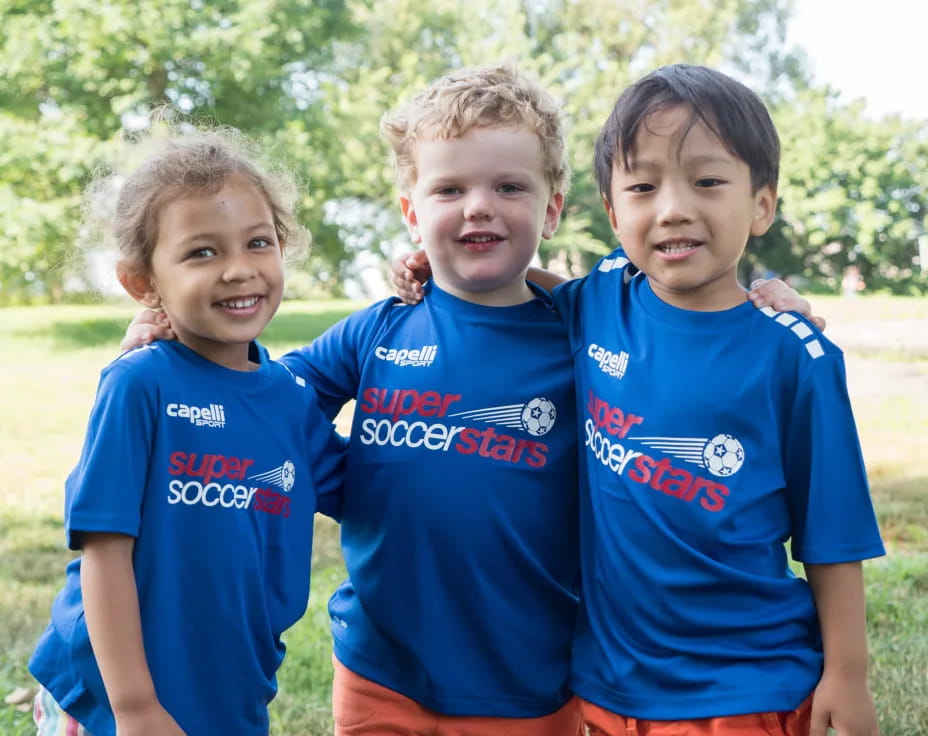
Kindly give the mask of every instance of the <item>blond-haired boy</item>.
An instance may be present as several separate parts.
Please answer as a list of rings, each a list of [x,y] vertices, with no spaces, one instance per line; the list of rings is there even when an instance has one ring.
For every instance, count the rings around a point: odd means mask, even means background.
[[[414,242],[421,243],[432,261],[433,278],[421,305],[410,307],[390,298],[345,319],[307,347],[284,357],[283,361],[315,386],[330,414],[356,397],[342,524],[342,544],[349,577],[329,601],[335,648],[333,707],[337,734],[407,734],[569,736],[580,732],[578,713],[567,685],[578,580],[576,429],[572,369],[565,331],[547,293],[524,280],[541,239],[551,237],[558,223],[569,178],[559,107],[535,81],[508,65],[461,70],[436,81],[398,112],[384,116],[381,128],[393,147],[402,212]]]

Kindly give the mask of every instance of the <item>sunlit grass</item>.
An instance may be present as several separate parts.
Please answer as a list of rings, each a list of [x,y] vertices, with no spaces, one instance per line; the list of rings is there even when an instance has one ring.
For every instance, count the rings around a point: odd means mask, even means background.
[[[63,568],[72,555],[64,547],[62,525],[62,485],[79,452],[100,369],[118,353],[118,342],[136,309],[130,305],[0,309],[0,386],[3,398],[0,408],[0,557],[0,694],[5,695],[19,687],[33,687],[24,665],[46,620],[51,600],[63,580]],[[925,736],[928,732],[928,499],[928,354],[908,354],[896,336],[910,334],[916,347],[928,333],[928,300],[878,297],[846,300],[815,297],[812,305],[829,320],[828,335],[847,349],[849,383],[880,522],[891,554],[866,565],[873,685],[881,715],[883,736]],[[330,639],[325,609],[327,598],[343,575],[335,525],[322,519],[318,523],[309,614],[288,635],[288,657],[280,674],[281,694],[272,705],[274,736],[312,736],[332,733],[329,713]],[[327,326],[359,305],[348,302],[286,303],[262,340],[274,355],[309,341]],[[30,714],[0,705],[0,732],[6,736],[34,735]],[[862,343],[883,333],[891,346],[874,351]]]

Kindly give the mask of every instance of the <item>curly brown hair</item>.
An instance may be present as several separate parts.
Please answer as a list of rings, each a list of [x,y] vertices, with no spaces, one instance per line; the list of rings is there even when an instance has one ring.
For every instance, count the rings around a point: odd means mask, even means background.
[[[289,249],[306,245],[310,238],[308,231],[296,221],[297,187],[291,174],[258,162],[263,160],[256,145],[234,128],[215,128],[190,132],[175,132],[166,136],[150,136],[142,143],[145,159],[125,177],[110,172],[96,180],[87,191],[87,218],[101,223],[105,236],[113,239],[121,257],[147,269],[158,238],[159,217],[165,206],[184,196],[217,193],[233,175],[240,175],[255,186],[270,208],[279,243]]]

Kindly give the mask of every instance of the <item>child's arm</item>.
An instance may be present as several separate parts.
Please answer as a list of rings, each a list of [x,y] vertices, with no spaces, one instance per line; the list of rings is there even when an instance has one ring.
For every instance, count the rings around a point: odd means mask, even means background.
[[[868,653],[866,637],[866,620],[862,568],[860,561],[837,564],[820,565],[806,564],[805,569],[814,596],[823,637],[824,659],[824,671],[813,697],[810,736],[826,736],[829,726],[843,736],[880,736],[874,702],[867,681]]]
[[[764,281],[755,281],[748,295],[756,308],[771,306],[777,311],[794,311],[808,318],[820,329],[825,330],[826,321],[823,317],[812,315],[810,303],[784,282],[777,278]],[[427,256],[424,251],[417,251],[412,253],[395,258],[391,265],[391,279],[399,297],[407,304],[417,304],[422,298],[422,284],[430,278],[431,272]],[[533,266],[528,269],[527,279],[549,291],[568,279],[549,271]],[[129,334],[123,344],[123,350],[145,341],[127,345]]]
[[[530,266],[526,275],[527,280],[537,284],[549,292],[559,285],[566,282],[569,279],[542,268]]]
[[[87,627],[94,653],[116,721],[117,736],[153,735],[162,736],[184,736],[184,732],[159,703],[144,652],[138,598],[132,556],[135,540],[130,536],[106,533],[88,533],[83,535],[83,551],[81,563],[81,584]]]

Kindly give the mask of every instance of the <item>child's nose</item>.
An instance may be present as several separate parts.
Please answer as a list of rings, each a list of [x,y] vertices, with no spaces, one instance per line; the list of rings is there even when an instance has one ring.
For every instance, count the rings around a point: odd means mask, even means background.
[[[692,221],[691,200],[685,187],[670,185],[666,185],[660,188],[657,199],[657,214],[660,224],[674,224],[682,222],[688,222]]]
[[[248,257],[248,254],[244,254],[234,255],[229,257],[223,270],[222,276],[223,280],[228,282],[235,281],[242,281],[247,280],[255,276],[256,270],[252,259]]]
[[[468,195],[464,204],[464,215],[467,220],[488,219],[492,216],[493,210],[491,200],[487,193],[477,190],[472,190]]]

